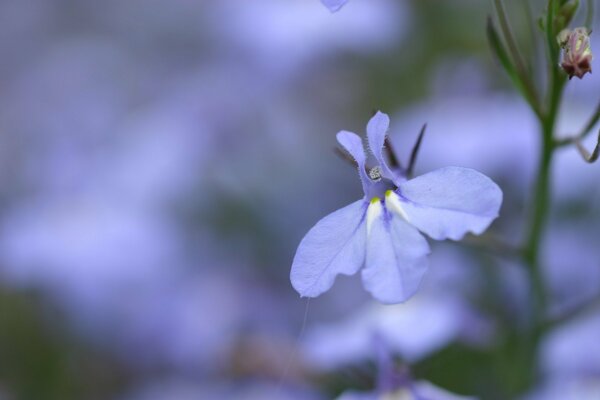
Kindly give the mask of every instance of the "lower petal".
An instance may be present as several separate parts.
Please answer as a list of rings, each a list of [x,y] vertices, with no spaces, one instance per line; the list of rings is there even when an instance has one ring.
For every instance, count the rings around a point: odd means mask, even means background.
[[[385,209],[381,216],[372,222],[367,243],[367,250],[365,267],[362,272],[362,278],[364,286],[378,301],[388,304],[400,303],[405,301],[415,294],[419,286],[423,275],[427,269],[428,265],[427,255],[430,250],[426,239],[413,227],[398,216],[393,216]]]
[[[316,297],[331,288],[337,274],[354,275],[364,265],[366,242],[366,232],[365,215],[367,202],[360,200],[330,214],[319,221],[305,236],[298,247],[293,263],[290,276],[293,287],[304,297]]]

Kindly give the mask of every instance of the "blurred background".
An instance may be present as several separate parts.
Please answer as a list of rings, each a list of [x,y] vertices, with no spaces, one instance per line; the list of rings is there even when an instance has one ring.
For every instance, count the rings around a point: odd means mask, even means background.
[[[345,129],[361,134],[374,109],[389,113],[392,119],[390,138],[405,162],[423,122],[429,123],[416,169],[417,175],[449,164],[475,168],[493,178],[504,190],[504,207],[489,233],[515,245],[522,237],[537,155],[538,125],[525,103],[518,97],[487,47],[485,24],[492,4],[476,0],[445,1],[352,0],[333,16],[318,0],[122,1],[0,0],[0,399],[117,399],[121,400],[204,399],[332,399],[347,389],[372,390],[377,376],[371,335],[385,336],[390,352],[415,376],[457,393],[506,400],[505,387],[518,387],[523,367],[505,360],[522,350],[511,341],[527,320],[528,286],[521,266],[505,252],[485,252],[468,243],[432,243],[431,266],[418,296],[402,306],[377,306],[362,289],[359,277],[339,277],[331,291],[307,304],[289,285],[289,269],[299,240],[321,217],[363,196],[355,170],[334,154],[336,132]],[[554,164],[553,216],[544,244],[544,272],[553,310],[562,320],[542,340],[539,383],[521,395],[534,399],[600,399],[600,248],[600,165],[586,165],[572,146],[561,150]],[[576,133],[597,106],[600,78],[597,73],[569,81],[559,128],[565,136]],[[524,52],[539,53],[523,14],[522,1],[506,1]],[[598,54],[599,32],[592,34],[592,47]],[[543,2],[533,2],[534,15],[540,15]]]

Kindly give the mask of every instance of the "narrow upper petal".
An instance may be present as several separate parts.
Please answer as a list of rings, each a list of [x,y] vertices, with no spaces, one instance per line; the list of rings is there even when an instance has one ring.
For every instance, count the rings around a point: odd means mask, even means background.
[[[335,12],[342,8],[347,2],[349,0],[321,0],[322,4],[326,6],[331,12]]]
[[[401,218],[391,214],[383,208],[382,215],[371,222],[367,243],[367,249],[365,267],[362,272],[362,278],[364,286],[378,301],[388,304],[404,302],[415,293],[426,270],[428,265],[426,256],[429,252],[429,247],[425,238],[413,227]]]
[[[367,133],[369,145],[371,151],[381,166],[384,176],[390,179],[394,179],[394,175],[387,163],[383,155],[383,150],[386,136],[389,128],[390,120],[388,115],[379,111],[369,120],[367,127]]]
[[[457,167],[445,167],[400,184],[399,190],[402,210],[407,220],[414,226],[434,239],[441,240],[448,238],[459,241],[468,231],[480,235],[498,215],[503,196],[500,188],[488,177],[472,169]]]
[[[335,278],[338,274],[353,275],[364,265],[366,242],[366,225],[364,221],[366,209],[366,202],[360,200],[330,214],[319,221],[307,234],[302,240],[295,255],[291,271],[291,281],[293,286],[302,296],[315,297],[330,289],[334,282]]]
[[[353,157],[357,164],[360,177],[364,193],[368,193],[372,182],[368,176],[365,169],[366,161],[366,156],[364,150],[362,139],[354,133],[347,131],[340,131],[336,137],[340,145]]]

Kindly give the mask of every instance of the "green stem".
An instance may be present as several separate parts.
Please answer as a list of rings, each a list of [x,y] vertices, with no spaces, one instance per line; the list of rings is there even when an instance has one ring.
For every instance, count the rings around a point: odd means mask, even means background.
[[[566,81],[564,76],[560,72],[557,66],[553,66],[551,77],[549,103],[547,112],[541,119],[542,149],[539,161],[532,206],[532,212],[530,222],[530,228],[525,247],[524,258],[530,269],[531,284],[534,297],[533,313],[535,317],[534,330],[538,329],[543,323],[547,303],[539,257],[541,243],[550,207],[551,191],[551,168],[554,151],[556,147],[554,136],[557,117],[564,87]]]
[[[554,152],[557,147],[554,138],[557,118],[563,91],[566,81],[565,75],[560,72],[558,65],[558,54],[553,26],[555,1],[548,0],[547,40],[550,69],[549,80],[549,90],[545,112],[539,116],[542,144],[531,207],[531,214],[529,224],[529,230],[524,249],[524,260],[528,266],[532,296],[532,324],[529,333],[523,339],[527,355],[525,361],[530,371],[527,377],[529,386],[533,385],[537,378],[536,366],[539,343],[546,327],[547,309],[547,296],[540,258],[540,249],[550,209],[551,199],[551,169]]]
[[[552,138],[556,119],[554,114],[550,113],[541,120],[542,146],[532,200],[528,235],[526,239],[523,256],[529,272],[530,291],[532,295],[531,314],[532,319],[526,335],[520,335],[519,352],[524,357],[517,361],[524,365],[521,371],[523,381],[519,388],[522,391],[531,389],[537,381],[538,377],[537,366],[539,346],[539,342],[543,334],[545,325],[547,304],[547,297],[540,259],[540,250],[550,208],[551,188],[551,169],[553,156],[555,148]]]
[[[530,229],[526,244],[524,257],[530,271],[530,275],[534,305],[533,306],[534,325],[539,325],[545,313],[546,301],[546,297],[539,259],[540,245],[549,210],[551,190],[550,185],[551,169],[551,165],[554,149],[551,141],[547,140],[548,134],[552,128],[552,124],[546,123],[542,127],[543,133],[543,144],[539,162],[537,175],[531,209]]]

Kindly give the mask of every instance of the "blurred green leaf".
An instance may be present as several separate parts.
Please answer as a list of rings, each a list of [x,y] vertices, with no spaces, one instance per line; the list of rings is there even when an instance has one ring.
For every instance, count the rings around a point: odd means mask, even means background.
[[[514,85],[517,88],[524,98],[528,100],[533,109],[537,109],[533,99],[529,96],[526,88],[517,71],[515,66],[503,44],[490,16],[488,17],[487,30],[488,41],[493,52]]]

